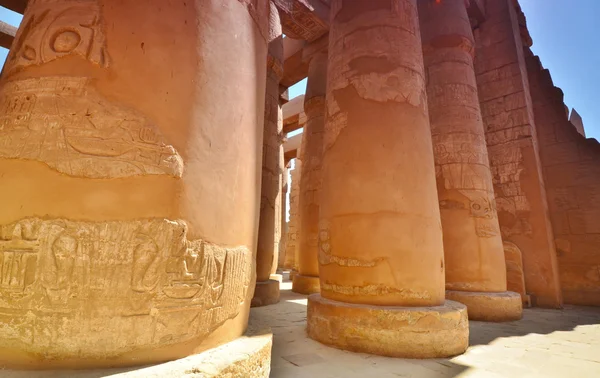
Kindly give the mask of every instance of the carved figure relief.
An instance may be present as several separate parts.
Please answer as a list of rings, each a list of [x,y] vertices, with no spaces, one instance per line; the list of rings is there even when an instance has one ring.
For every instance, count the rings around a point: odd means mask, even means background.
[[[163,174],[181,178],[183,168],[182,159],[171,145],[166,145],[157,128],[135,111],[108,102],[88,84],[90,79],[79,77],[44,77],[9,82],[5,84],[0,101],[0,158],[12,158],[38,160],[61,172],[72,176],[94,178],[115,178],[146,174]]]
[[[252,253],[246,248],[225,248],[199,240],[187,241],[185,222],[159,219],[123,222],[79,222],[59,219],[45,220],[33,218],[2,226],[0,231],[0,334],[6,347],[27,345],[27,349],[46,354],[67,355],[85,350],[91,355],[112,349],[116,354],[134,349],[182,342],[206,336],[226,321],[236,316],[246,300],[253,270]],[[112,334],[101,345],[91,342],[98,337],[91,329],[105,330]]]
[[[45,1],[37,0],[34,8],[37,12],[28,12],[22,23],[22,26],[8,58],[6,69],[6,74],[34,65],[44,64],[65,56],[76,55],[105,68],[111,63],[107,51],[102,17],[99,6],[96,0],[79,0]]]

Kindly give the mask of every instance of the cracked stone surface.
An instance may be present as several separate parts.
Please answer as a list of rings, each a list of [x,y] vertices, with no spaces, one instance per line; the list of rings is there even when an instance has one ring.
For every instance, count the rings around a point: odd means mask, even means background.
[[[523,319],[515,322],[499,323],[470,322],[470,346],[465,354],[449,359],[415,360],[389,358],[348,352],[328,347],[308,338],[306,334],[306,313],[307,297],[291,292],[291,282],[285,279],[281,286],[281,300],[279,304],[263,308],[251,309],[251,324],[258,327],[266,325],[272,328],[274,337],[271,378],[330,378],[337,377],[352,378],[375,377],[379,378],[410,377],[444,378],[449,377],[585,377],[600,376],[600,308],[567,306],[564,310],[555,310],[535,308],[523,310]]]

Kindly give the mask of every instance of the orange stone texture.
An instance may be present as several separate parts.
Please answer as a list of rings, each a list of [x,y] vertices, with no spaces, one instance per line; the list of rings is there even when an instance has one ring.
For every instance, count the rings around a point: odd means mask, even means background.
[[[283,116],[279,98],[279,85],[283,72],[283,38],[279,13],[273,2],[270,3],[267,72],[262,159],[262,177],[259,230],[258,235],[256,264],[257,284],[252,304],[253,307],[277,303],[279,299],[279,281],[270,280],[270,275],[276,271],[281,233],[281,227],[282,181],[284,161],[282,139]]]
[[[375,1],[363,2],[334,0],[331,4],[327,93],[327,116],[324,136],[319,236],[319,256],[321,294],[310,295],[308,305],[308,333],[311,338],[344,349],[393,356],[416,357],[435,357],[463,353],[468,343],[468,327],[463,304],[445,301],[443,241],[437,197],[432,143],[427,110],[423,62],[416,0]],[[420,343],[412,343],[409,333],[421,333]],[[437,349],[434,344],[448,342],[452,347]],[[388,318],[385,325],[374,320]]]
[[[320,194],[322,182],[322,159],[323,139],[325,120],[325,101],[327,78],[327,67],[328,57],[326,53],[319,53],[312,58],[309,64],[308,80],[304,106],[306,121],[303,132],[302,155],[303,153],[302,172],[299,190],[299,218],[300,226],[299,231],[298,274],[294,277],[292,291],[304,294],[310,294],[320,292],[318,254]]]
[[[0,22],[0,44],[11,47],[0,82],[0,367],[19,370],[88,369],[150,365],[147,376],[268,377],[272,340],[271,321],[281,347],[296,331],[324,345],[300,341],[324,355],[357,356],[326,347],[398,358],[446,358],[464,353],[469,345],[469,320],[518,323],[494,324],[471,322],[473,345],[502,329],[502,335],[518,336],[533,323],[536,340],[549,330],[558,338],[572,325],[548,326],[533,317],[565,318],[574,305],[600,306],[600,143],[586,137],[583,117],[565,105],[563,93],[533,51],[526,19],[517,0],[62,0],[0,0],[0,5],[26,13],[17,32]],[[295,343],[296,355],[275,354],[297,367],[312,359]],[[290,87],[307,78],[306,95],[288,99]],[[575,319],[580,332],[596,320]],[[458,360],[463,362],[479,351],[476,346]],[[280,331],[292,322],[297,329]]]
[[[290,187],[289,204],[290,204],[286,246],[284,262],[284,268],[292,270],[297,270],[297,261],[296,257],[299,246],[298,245],[298,237],[299,223],[298,208],[299,182],[301,177],[302,163],[300,159],[296,158],[293,162],[293,169],[289,169],[291,182]]]
[[[562,306],[562,298],[553,232],[549,219],[549,213],[536,133],[536,126],[530,93],[523,49],[522,30],[514,0],[485,0],[485,19],[475,32],[475,69],[490,161],[500,227],[503,240],[513,243],[522,253],[526,289],[530,296],[533,305],[556,308]]]
[[[0,132],[0,256],[3,264],[0,291],[0,365],[32,368],[134,365],[171,360],[206,350],[238,338],[246,329],[255,280],[255,256],[260,199],[263,116],[266,77],[269,4],[267,0],[174,2],[165,7],[164,1],[52,0],[31,1],[3,71],[0,86],[1,125]]]
[[[554,85],[549,71],[543,68],[540,60],[525,46],[525,51],[539,146],[540,156],[544,174],[551,221],[553,228],[560,272],[560,282],[565,303],[572,304],[600,306],[600,196],[600,145],[596,139],[586,139],[582,126],[571,123],[564,109],[563,92]]]
[[[491,305],[473,300],[473,298],[497,297],[496,293],[506,292],[507,287],[505,258],[495,205],[494,193],[473,65],[474,41],[465,0],[419,1],[419,11],[427,84],[429,110],[436,168],[437,185],[442,222],[446,268],[446,289],[452,291],[452,299],[467,304],[459,298],[467,296],[469,318],[475,320],[513,320],[521,316],[521,298],[517,295],[505,295],[501,297],[515,300],[515,305],[510,307],[515,313],[507,313],[506,319],[501,318],[493,304],[505,306],[504,301],[493,301]],[[477,292],[476,297],[470,294]]]

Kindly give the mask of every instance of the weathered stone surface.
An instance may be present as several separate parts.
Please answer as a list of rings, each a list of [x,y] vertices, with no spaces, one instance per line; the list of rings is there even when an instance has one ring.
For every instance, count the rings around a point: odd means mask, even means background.
[[[368,353],[392,357],[411,358],[437,358],[457,355],[465,352],[468,346],[469,330],[466,307],[459,303],[446,300],[443,305],[428,307],[412,307],[378,306],[351,304],[326,299],[319,294],[312,294],[308,299],[307,332],[311,338],[334,347],[361,353]]]
[[[585,139],[582,124],[574,111],[570,119],[564,109],[564,96],[561,90],[555,87],[549,72],[542,67],[540,59],[526,49],[527,66],[539,142],[540,158],[544,173],[550,214],[560,271],[560,278],[565,303],[585,305],[600,305],[600,240],[599,236],[600,230],[600,145],[594,140]]]
[[[469,319],[478,321],[501,322],[520,320],[522,316],[522,298],[518,293],[512,292],[502,292],[498,293],[486,292],[477,292],[455,291],[448,290],[446,293],[447,300],[459,302],[467,306]]]
[[[274,0],[281,13],[281,18],[283,25],[283,31],[288,37],[309,41],[313,41],[317,39],[327,32],[328,28],[329,12],[329,8],[327,4],[320,0]]]
[[[522,253],[514,243],[508,242],[503,242],[506,263],[507,281],[507,289],[510,291],[515,292],[520,294],[524,306],[531,306],[531,301],[530,297],[527,293],[525,283],[525,278],[523,266]]]
[[[286,248],[284,268],[289,269],[296,268],[298,263],[296,257],[298,253],[299,244],[298,240],[299,225],[298,206],[299,186],[299,182],[301,178],[302,163],[300,159],[296,158],[293,163],[293,169],[290,170],[291,181],[290,202],[290,206],[288,227]]]
[[[322,294],[325,298],[359,304],[412,306],[433,306],[444,302],[444,274],[442,237],[435,184],[433,153],[427,111],[422,55],[416,0],[397,0],[390,2],[357,2],[336,0],[332,2],[332,18],[330,34],[327,105],[320,218],[319,253]]]
[[[257,281],[255,288],[254,295],[251,302],[251,307],[259,307],[274,304],[279,302],[280,288],[279,289],[280,281],[275,279],[270,279],[266,281]]]
[[[535,123],[526,70],[517,11],[513,0],[486,0],[485,4],[487,20],[480,24],[475,36],[475,68],[489,155],[500,228],[503,240],[514,243],[522,252],[526,287],[534,302],[541,306],[560,308],[562,301],[553,231],[550,225],[548,207],[540,163]]]
[[[327,77],[327,54],[323,53],[315,56],[311,59],[304,108],[307,118],[303,133],[302,152],[302,175],[300,180],[299,197],[299,253],[298,270],[299,274],[294,281],[293,291],[306,294],[318,292],[319,286],[318,282],[319,272],[318,254],[320,198],[322,183],[322,160],[326,105],[325,101]],[[306,285],[307,280],[317,281],[316,284]]]
[[[282,210],[281,212],[284,162],[282,126],[283,128],[283,119],[279,96],[279,85],[283,72],[283,38],[278,10],[271,0],[270,7],[267,70],[267,80],[265,100],[264,129],[262,155],[262,177],[260,211],[256,260],[257,272],[257,288],[255,295],[259,296],[253,305],[276,303],[278,299],[265,300],[265,286],[269,279],[270,274],[275,272],[277,268],[279,255],[279,246],[281,238]],[[274,291],[268,292],[275,295]]]
[[[320,200],[319,265],[321,294],[309,296],[308,333],[312,339],[343,349],[399,357],[439,357],[463,353],[468,345],[468,322],[465,306],[445,301],[443,245],[435,181],[432,142],[428,119],[421,43],[416,0],[404,0],[359,2],[336,0],[331,2],[331,21],[327,83],[327,111],[323,151],[323,177]]]
[[[303,275],[299,273],[294,274],[292,278],[293,285],[291,290],[300,294],[308,295],[320,292],[320,280],[318,276],[309,276]]]
[[[50,371],[20,371],[3,369],[0,375],[4,378],[24,378],[63,377],[92,378],[110,376],[128,378],[174,378],[187,377],[218,378],[222,377],[241,378],[268,378],[270,372],[272,341],[272,335],[270,330],[248,330],[244,336],[216,348],[191,356],[162,364],[142,367],[137,369],[113,369],[82,371],[60,371],[56,370]]]
[[[101,0],[52,0],[31,2],[6,63],[0,84],[0,204],[0,364],[16,367],[45,368],[137,365],[172,360],[209,349],[238,338],[245,331],[255,278],[254,253],[256,246],[265,83],[265,69],[267,62],[268,1],[262,0],[224,2],[211,0],[202,4],[180,2],[165,8],[162,0],[117,3]]]

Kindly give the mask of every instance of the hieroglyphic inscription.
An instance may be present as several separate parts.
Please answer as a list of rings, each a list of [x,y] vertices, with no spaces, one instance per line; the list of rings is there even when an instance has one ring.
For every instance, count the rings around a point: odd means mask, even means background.
[[[12,347],[44,354],[48,357],[87,354],[91,356],[112,353],[118,354],[132,350],[168,345],[205,337],[226,321],[235,317],[246,301],[253,270],[252,253],[245,247],[225,248],[199,240],[187,241],[185,222],[160,219],[123,222],[78,222],[60,219],[44,220],[33,218],[0,227],[0,334],[3,347]]]
[[[25,67],[44,64],[65,56],[74,55],[79,56],[95,64],[105,67],[109,66],[109,57],[107,52],[103,22],[100,7],[96,0],[37,0],[29,2],[29,9],[23,21],[7,62],[5,74],[10,74]]]
[[[45,77],[40,78],[6,82],[0,98],[0,158],[28,159],[41,161],[60,172],[76,177],[99,178],[115,178],[146,174],[165,174],[181,178],[184,163],[173,147],[165,143],[157,127],[133,110],[108,102],[90,84],[91,79],[80,77]]]
[[[457,200],[444,199],[440,200],[440,209],[468,209],[470,216],[475,219],[475,229],[477,236],[485,238],[493,237],[499,234],[496,205],[492,183],[492,178],[484,136],[479,134],[471,133],[454,133],[450,134],[438,134],[433,136],[435,152],[436,174],[438,181],[443,183],[443,190],[456,191],[465,199],[464,203]]]

